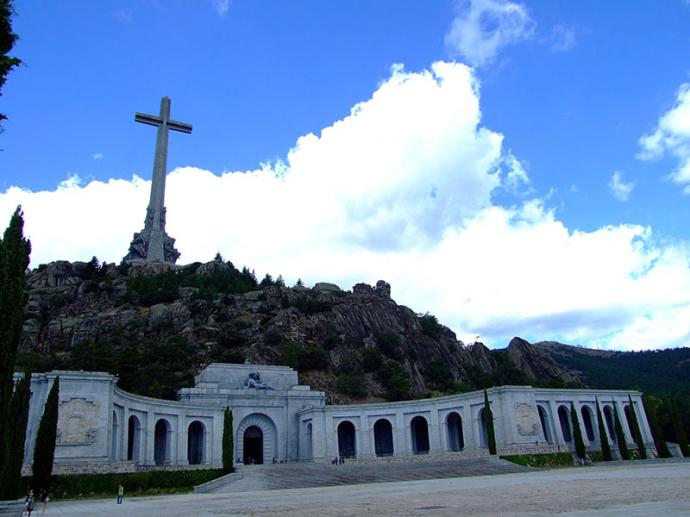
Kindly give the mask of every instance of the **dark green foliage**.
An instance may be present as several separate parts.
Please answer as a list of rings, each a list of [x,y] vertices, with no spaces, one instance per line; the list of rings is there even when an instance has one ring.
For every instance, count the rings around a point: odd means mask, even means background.
[[[210,481],[224,474],[222,469],[164,471],[158,470],[120,474],[94,474],[72,475],[59,475],[51,477],[51,499],[64,499],[106,497],[115,497],[119,485],[122,484],[125,490],[125,496],[153,495],[191,492],[194,486]],[[22,478],[24,488],[18,496],[26,493],[28,487],[35,487],[30,478]]]
[[[507,460],[519,465],[536,468],[549,468],[569,466],[573,466],[573,459],[570,453],[552,453],[550,454],[532,454],[516,455],[500,456],[501,459]]]
[[[275,283],[273,280],[271,275],[267,273],[260,283],[258,287],[261,289],[271,286],[275,285]]]
[[[282,356],[282,364],[290,367],[297,370],[299,367],[299,362],[302,345],[299,343],[293,342],[289,342],[283,351]]]
[[[2,94],[2,89],[6,81],[7,76],[12,69],[21,64],[21,59],[8,55],[18,38],[16,34],[12,32],[12,28],[11,23],[14,12],[11,0],[0,0],[0,97]],[[8,117],[0,112],[0,121],[4,120]],[[0,126],[0,132],[2,132],[2,126]]]
[[[388,360],[384,365],[379,375],[383,386],[386,390],[385,396],[387,400],[395,401],[400,400],[404,400],[410,398],[410,389],[411,387],[408,373],[402,365],[396,361]]]
[[[332,350],[342,343],[341,338],[337,335],[328,336],[323,342],[322,346],[324,350],[328,351]]]
[[[80,273],[80,277],[85,280],[93,280],[98,281],[104,279],[106,275],[107,271],[107,263],[100,264],[96,256],[94,256],[86,265]]]
[[[427,367],[424,371],[424,379],[435,389],[446,392],[452,392],[455,386],[455,382],[451,370],[447,363],[439,360],[436,360],[429,363]]]
[[[496,363],[496,368],[487,375],[478,370],[471,371],[469,372],[472,383],[477,386],[485,389],[493,386],[510,385],[526,385],[537,384],[530,381],[521,370],[518,369],[511,359],[506,350],[492,350],[491,353]]]
[[[12,431],[9,436],[8,444],[9,448],[7,458],[0,470],[0,500],[14,499],[19,490],[21,475],[21,470],[24,458],[24,446],[27,426],[30,397],[30,382],[31,374],[28,370],[17,384],[11,402],[9,427]]]
[[[600,439],[602,458],[603,461],[612,461],[612,455],[602,414],[600,406],[597,399],[595,399],[597,408],[597,418],[598,432]]]
[[[614,427],[616,436],[616,440],[619,450],[620,455],[623,460],[630,460],[630,455],[629,451],[627,447],[626,438],[623,431],[622,426],[619,415],[616,407],[614,403]]]
[[[33,480],[35,493],[39,493],[41,489],[49,490],[55,450],[58,414],[59,396],[59,377],[56,377],[47,398],[37,432],[34,450],[33,465]]]
[[[687,436],[677,401],[669,398],[668,403],[676,439],[679,446],[684,457],[690,456],[690,451],[688,448],[688,443]]]
[[[401,349],[401,341],[398,335],[389,331],[382,332],[379,332],[374,335],[378,346],[382,353],[389,358],[398,361],[402,360],[403,356]]]
[[[368,395],[368,390],[365,376],[359,373],[344,373],[339,375],[336,381],[336,387],[337,391],[345,395],[358,399],[364,398]]]
[[[380,351],[376,348],[366,348],[362,353],[362,365],[365,371],[370,372],[379,372],[383,366],[384,360],[383,356]]]
[[[296,297],[293,304],[298,310],[306,315],[312,315],[327,312],[331,310],[331,304],[315,299],[307,293],[305,293]]]
[[[571,406],[570,410],[571,416],[571,421],[573,429],[573,437],[575,448],[576,454],[578,458],[583,459],[586,457],[586,451],[581,429],[580,427],[578,415],[573,403],[571,401]]]
[[[423,334],[433,338],[437,338],[442,330],[442,327],[435,316],[427,312],[427,313],[419,315],[418,316],[421,328]]]
[[[224,412],[224,426],[222,440],[222,453],[223,473],[227,474],[233,471],[234,456],[233,429],[233,414],[227,406]]]
[[[76,343],[73,347],[66,367],[71,370],[98,371],[103,371],[111,373],[116,373],[118,372],[116,355],[111,345],[103,342],[95,342],[91,340],[87,340]]]
[[[300,371],[319,370],[324,370],[328,368],[329,362],[329,357],[327,352],[319,347],[307,345],[299,342],[289,342],[283,351],[282,358],[282,364]]]
[[[643,404],[658,456],[662,458],[670,458],[671,454],[666,443],[659,423],[658,416],[659,407],[663,406],[663,401],[657,397],[649,396],[643,396]]]
[[[639,457],[642,459],[646,459],[647,457],[646,449],[642,435],[634,406],[632,400],[631,396],[629,394],[629,406],[631,414],[631,424],[632,428],[631,431],[633,435],[634,440],[637,446]]]
[[[0,465],[5,465],[10,453],[9,435],[12,431],[9,426],[10,418],[10,408],[13,391],[13,377],[16,358],[24,317],[23,311],[25,299],[25,290],[26,282],[25,273],[28,266],[31,247],[30,242],[23,237],[23,214],[19,206],[14,213],[0,243]],[[0,87],[4,81],[4,76],[14,64],[8,67],[5,54],[9,51],[14,40],[9,30],[9,19],[11,12],[11,4],[3,1],[0,5],[0,25],[11,40],[3,42],[4,48],[0,48],[3,57],[0,63]]]
[[[484,393],[484,407],[486,423],[487,438],[489,451],[491,455],[496,455],[497,451],[496,446],[496,442],[494,426],[494,420],[493,415],[487,392],[485,388]]]

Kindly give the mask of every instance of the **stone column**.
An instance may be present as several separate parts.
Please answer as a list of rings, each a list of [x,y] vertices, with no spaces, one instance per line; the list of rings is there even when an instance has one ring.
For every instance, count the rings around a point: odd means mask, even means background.
[[[409,444],[406,438],[409,433],[405,433],[406,429],[403,413],[398,409],[395,415],[395,420],[394,437],[395,435],[394,452],[394,456],[405,455],[412,452]]]
[[[432,408],[429,414],[429,439],[430,453],[437,453],[443,451],[442,445],[442,440],[440,435],[441,431],[441,427],[439,423],[439,416],[437,408]]]
[[[460,414],[461,414],[463,429],[463,434],[465,445],[464,449],[478,449],[478,445],[475,430],[473,424],[471,410],[471,406],[469,401],[462,406]]]
[[[145,429],[144,436],[145,440],[141,441],[146,444],[144,450],[145,453],[143,463],[146,465],[154,465],[155,463],[154,453],[155,447],[155,419],[149,410],[146,414],[146,422],[142,424],[142,428]]]

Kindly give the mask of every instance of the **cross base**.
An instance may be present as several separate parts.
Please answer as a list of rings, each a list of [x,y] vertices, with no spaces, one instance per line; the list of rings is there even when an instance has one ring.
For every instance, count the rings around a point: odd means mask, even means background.
[[[129,248],[129,252],[123,259],[125,263],[158,261],[171,264],[175,264],[180,255],[179,251],[174,247],[175,239],[169,236],[165,231],[149,229],[145,229],[135,234]]]

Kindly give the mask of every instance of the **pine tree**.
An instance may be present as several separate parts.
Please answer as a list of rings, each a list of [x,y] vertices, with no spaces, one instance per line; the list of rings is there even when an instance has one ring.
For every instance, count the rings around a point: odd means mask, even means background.
[[[33,463],[33,478],[34,488],[37,492],[42,489],[48,491],[50,483],[50,478],[53,466],[56,438],[58,414],[59,392],[59,377],[56,377],[47,398],[42,417],[40,421],[35,443]]]
[[[234,450],[233,437],[233,414],[227,406],[224,412],[224,426],[222,442],[222,454],[223,470],[226,474],[233,471]]]
[[[631,396],[629,393],[629,405],[631,417],[632,434],[637,447],[640,459],[646,459],[647,457],[646,449],[639,424],[634,407]]]
[[[688,448],[688,443],[687,436],[678,407],[677,403],[673,400],[669,398],[668,403],[675,433],[678,444],[684,457],[690,456],[690,451]]]
[[[28,370],[24,376],[17,384],[10,404],[10,427],[13,431],[8,438],[9,451],[6,462],[2,465],[0,489],[0,500],[15,499],[19,494],[20,490],[21,470],[24,459],[24,450],[30,398],[30,381],[31,375]]]
[[[494,420],[493,415],[488,397],[486,389],[484,391],[484,411],[487,435],[487,439],[489,451],[491,455],[496,455],[497,451],[495,434],[494,427]]]
[[[29,263],[30,243],[23,236],[23,215],[19,206],[14,213],[0,243],[0,465],[5,467],[10,455],[10,437],[13,433],[10,421],[10,409],[14,384],[13,378],[16,355],[22,329],[26,279],[25,273]],[[3,485],[9,481],[1,477],[0,484]]]
[[[579,459],[585,459],[586,455],[586,451],[581,430],[580,428],[579,419],[573,403],[571,401],[571,419],[573,430],[573,436],[575,447],[576,454]]]
[[[658,420],[658,409],[664,403],[656,397],[646,396],[643,399],[643,406],[649,423],[658,457],[665,458],[670,458],[672,456],[669,450]]]
[[[596,398],[597,414],[597,422],[600,441],[602,453],[602,457],[603,461],[612,461],[612,457],[611,450],[607,435],[606,429],[604,423],[600,406]]]
[[[627,447],[627,442],[623,431],[621,422],[615,404],[614,404],[614,427],[615,433],[620,455],[623,460],[629,460],[630,456],[629,451]]]

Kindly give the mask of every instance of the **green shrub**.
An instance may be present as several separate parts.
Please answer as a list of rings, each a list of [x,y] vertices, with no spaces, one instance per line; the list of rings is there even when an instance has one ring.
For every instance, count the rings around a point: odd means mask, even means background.
[[[366,379],[364,375],[357,373],[344,373],[339,375],[336,381],[336,390],[341,393],[357,399],[365,398],[368,393]]]
[[[410,389],[411,387],[408,373],[402,365],[395,361],[387,361],[384,365],[379,375],[383,386],[386,389],[385,398],[392,401],[403,400],[410,398]]]
[[[501,458],[512,462],[519,465],[538,468],[549,468],[573,465],[573,459],[570,453],[553,453],[549,454],[534,454],[514,455],[500,456]]]
[[[382,353],[387,357],[396,361],[402,360],[403,356],[401,350],[401,344],[400,337],[394,333],[389,331],[385,331],[374,334],[378,346]]]
[[[433,338],[437,338],[442,330],[442,326],[438,322],[437,318],[433,315],[427,312],[427,313],[418,316],[421,327],[422,333],[428,336]]]
[[[383,365],[384,358],[380,351],[376,348],[366,348],[362,353],[362,364],[365,371],[370,372],[379,372]]]
[[[446,392],[452,391],[454,384],[454,377],[447,363],[439,360],[436,360],[429,363],[427,367],[424,371],[424,377],[427,382],[431,384],[431,386],[441,391]]]

